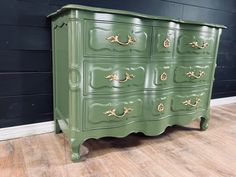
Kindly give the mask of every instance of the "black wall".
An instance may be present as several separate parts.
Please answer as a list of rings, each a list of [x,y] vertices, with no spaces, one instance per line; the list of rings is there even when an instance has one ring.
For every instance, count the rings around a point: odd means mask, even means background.
[[[224,30],[221,40],[218,58],[218,64],[216,72],[216,79],[214,85],[213,98],[236,96],[236,35],[236,1],[232,0],[222,1],[224,0],[163,0],[118,0],[58,0],[1,0],[0,3],[0,128],[3,127],[26,124],[52,120],[52,88],[51,57],[51,45],[50,22],[45,16],[64,5],[70,3],[126,10],[161,16],[169,16],[178,19],[185,19],[226,25],[228,29]]]

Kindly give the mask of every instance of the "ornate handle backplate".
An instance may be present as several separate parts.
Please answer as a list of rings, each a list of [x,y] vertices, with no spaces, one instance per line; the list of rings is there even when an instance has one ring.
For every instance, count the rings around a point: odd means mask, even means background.
[[[163,112],[164,110],[164,105],[165,104],[161,103],[157,106],[157,111],[159,112]]]
[[[124,109],[123,113],[120,115],[116,114],[116,109],[114,108],[105,112],[104,114],[108,116],[109,117],[114,116],[118,118],[121,118],[125,116],[130,112],[134,110],[132,108],[128,108],[124,107],[123,109]]]
[[[121,78],[120,80],[117,74],[113,74],[106,76],[105,77],[105,78],[110,80],[111,81],[118,81],[119,83],[123,83],[129,80],[132,80],[135,76],[132,74],[130,74],[126,72],[125,75],[125,79],[121,80]]]
[[[109,39],[111,43],[117,43],[121,45],[126,46],[130,44],[132,44],[136,42],[136,39],[133,37],[129,35],[128,34],[128,38],[127,42],[121,42],[119,39],[119,35],[113,35],[111,36],[106,38],[108,41]]]
[[[198,106],[201,100],[199,99],[201,98],[196,97],[194,102],[193,103],[191,99],[187,100],[186,100],[183,102],[182,103],[187,106],[195,107],[199,107]]]
[[[198,79],[204,76],[205,74],[205,72],[203,71],[199,71],[198,75],[197,73],[196,75],[194,71],[189,71],[191,72],[187,72],[186,75],[190,78]]]
[[[203,42],[202,45],[199,45],[197,41],[192,41],[194,42],[188,43],[190,44],[192,48],[203,49],[207,47],[208,47],[208,43],[207,42]]]

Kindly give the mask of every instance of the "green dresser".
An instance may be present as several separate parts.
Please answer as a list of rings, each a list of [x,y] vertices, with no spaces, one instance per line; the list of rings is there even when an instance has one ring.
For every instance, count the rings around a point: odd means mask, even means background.
[[[224,26],[171,19],[163,17],[150,16],[126,11],[97,8],[75,5],[66,5],[56,12],[49,15],[52,21],[53,69],[54,107],[55,133],[59,133],[62,129],[67,137],[72,149],[72,160],[77,162],[80,158],[80,145],[89,138],[99,138],[107,136],[122,137],[134,132],[142,132],[146,135],[153,136],[161,134],[168,126],[177,125],[185,125],[200,117],[200,129],[205,130],[208,126],[210,107],[210,101],[220,35]]]

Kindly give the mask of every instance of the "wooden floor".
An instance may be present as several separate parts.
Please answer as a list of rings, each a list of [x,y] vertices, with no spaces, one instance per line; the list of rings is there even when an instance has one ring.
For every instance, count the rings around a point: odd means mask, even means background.
[[[69,154],[70,150],[63,134],[56,135],[53,133],[45,134],[0,142],[0,177],[97,177],[160,177],[236,177],[236,104],[229,104],[229,105],[214,107],[212,109],[212,117],[209,129],[204,132],[198,131],[199,123],[196,121],[186,127],[174,127],[168,128],[164,134],[154,137],[147,137],[141,134],[132,134],[125,138],[103,138],[99,140],[87,140],[84,144],[87,148],[82,148],[83,154],[89,149],[89,153],[83,157],[83,161],[78,163],[71,163]]]

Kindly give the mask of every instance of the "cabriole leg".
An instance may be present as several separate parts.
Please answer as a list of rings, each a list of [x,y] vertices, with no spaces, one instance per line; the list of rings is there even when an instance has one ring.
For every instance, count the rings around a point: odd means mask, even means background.
[[[77,162],[80,161],[80,147],[82,143],[83,142],[81,142],[77,139],[71,139],[71,159],[73,162]]]
[[[200,126],[200,130],[203,131],[208,129],[208,121],[210,120],[204,117],[201,117]]]

